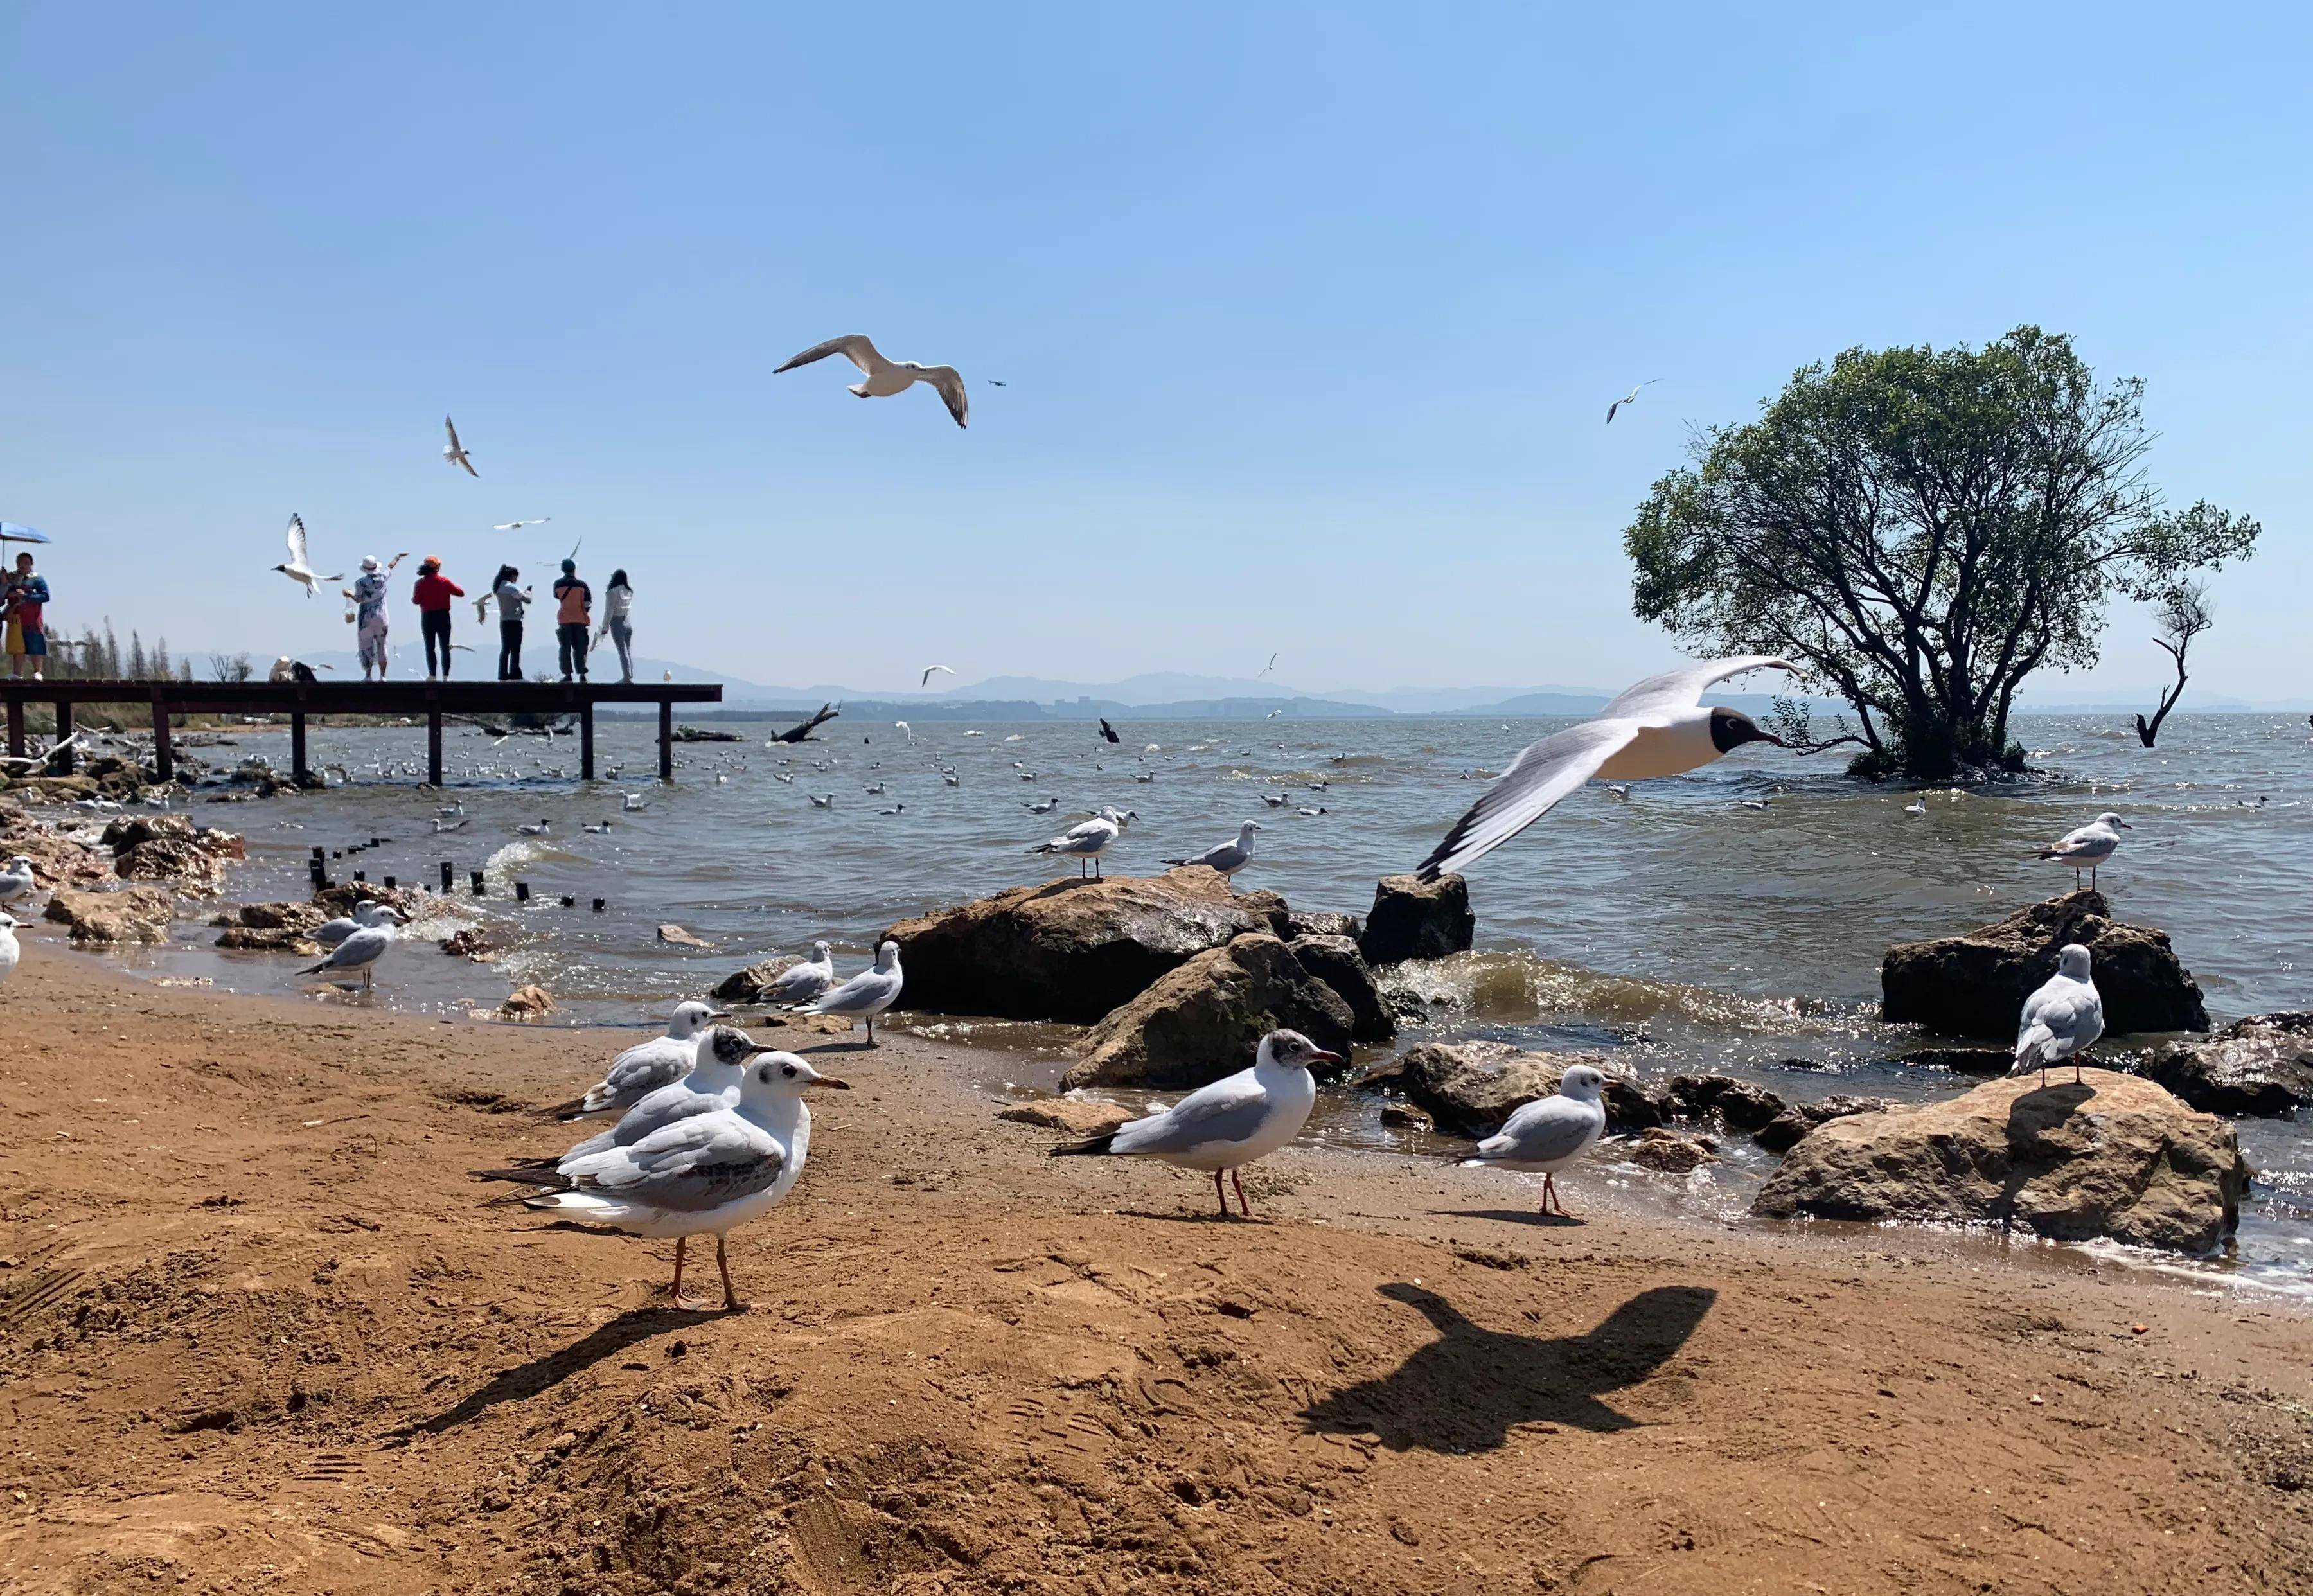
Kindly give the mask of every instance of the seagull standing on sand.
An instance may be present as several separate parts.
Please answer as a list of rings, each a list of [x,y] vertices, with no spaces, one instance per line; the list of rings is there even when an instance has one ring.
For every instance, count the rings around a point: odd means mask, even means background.
[[[1498,1133],[1478,1142],[1475,1156],[1458,1160],[1465,1167],[1491,1166],[1545,1174],[1541,1212],[1547,1216],[1554,1201],[1561,1216],[1566,1212],[1554,1187],[1554,1172],[1574,1162],[1599,1139],[1607,1120],[1601,1096],[1605,1082],[1604,1074],[1591,1066],[1576,1064],[1564,1071],[1557,1094],[1530,1101],[1515,1109]]]
[[[2090,977],[2091,951],[2084,946],[2071,943],[2060,950],[2058,972],[2027,998],[2021,1011],[2011,1075],[2020,1074],[2036,1066],[2045,1087],[2047,1065],[2069,1059],[2075,1066],[2075,1083],[2080,1082],[2080,1054],[2104,1033],[2102,1000]]]
[[[303,975],[343,975],[359,972],[365,992],[372,988],[374,967],[393,946],[397,938],[396,922],[407,918],[390,906],[378,905],[380,923],[366,924],[345,938],[323,961],[299,973]]]
[[[1464,868],[1541,817],[1570,793],[1591,779],[1640,780],[1675,775],[1701,767],[1750,742],[1788,746],[1740,711],[1701,705],[1702,693],[1722,679],[1759,668],[1797,669],[1775,657],[1753,656],[1720,658],[1648,678],[1610,701],[1595,719],[1526,746],[1507,772],[1457,823],[1418,869],[1424,881]]]
[[[444,423],[447,441],[443,450],[444,459],[455,467],[462,467],[471,476],[478,478],[479,473],[461,442],[453,420],[445,415]]]
[[[681,1294],[687,1239],[693,1235],[714,1234],[726,1311],[741,1310],[727,1265],[726,1232],[776,1208],[792,1190],[806,1160],[811,1114],[801,1095],[813,1085],[849,1090],[848,1082],[822,1076],[794,1054],[762,1050],[768,1056],[744,1071],[734,1104],[671,1124],[634,1143],[567,1161],[557,1176],[564,1189],[525,1195],[519,1200],[530,1209],[649,1239],[677,1239],[672,1293],[677,1307],[693,1307]]]
[[[848,390],[861,398],[893,396],[920,381],[934,386],[960,428],[967,425],[968,398],[964,381],[954,367],[947,366],[926,366],[914,362],[886,360],[865,335],[847,335],[830,339],[799,353],[774,370],[778,375],[840,353],[863,372],[865,380]]]
[[[1315,1084],[1309,1071],[1314,1065],[1343,1062],[1297,1032],[1280,1028],[1262,1037],[1253,1066],[1200,1089],[1169,1109],[1129,1122],[1108,1133],[1052,1149],[1051,1156],[1104,1155],[1154,1157],[1183,1168],[1212,1172],[1221,1218],[1229,1216],[1221,1175],[1227,1170],[1236,1191],[1243,1216],[1251,1217],[1238,1168],[1288,1144],[1301,1130],[1315,1101]]]
[[[781,971],[764,990],[762,1001],[772,1005],[798,1004],[816,1001],[834,984],[834,972],[831,945],[823,939],[814,942],[812,956]]]
[[[1090,818],[1060,835],[1026,851],[1032,853],[1078,858],[1080,864],[1080,878],[1084,874],[1083,862],[1090,860],[1096,875],[1101,857],[1121,833],[1127,821],[1139,818],[1136,812],[1104,807]]]
[[[1204,865],[1219,872],[1226,877],[1231,877],[1252,860],[1254,835],[1263,829],[1259,823],[1248,820],[1243,823],[1235,842],[1218,845],[1195,857],[1165,860],[1165,863],[1174,866]]]
[[[2080,873],[2082,869],[2089,870],[2089,889],[2095,890],[2097,867],[2110,858],[2120,843],[2119,830],[2133,828],[2115,813],[2105,812],[2088,824],[2074,830],[2053,844],[2038,850],[2032,857],[2070,865],[2075,871],[2075,891],[2080,890]]]
[[[20,922],[5,913],[0,913],[0,983],[4,983],[17,966],[21,958],[21,948],[14,933]]]
[[[272,568],[303,586],[310,600],[317,591],[320,583],[343,580],[343,574],[324,577],[317,576],[311,568],[307,532],[300,516],[293,513],[288,524],[286,539],[289,560]]]
[[[625,1112],[656,1089],[681,1080],[692,1071],[699,1054],[698,1032],[716,1021],[731,1018],[731,1015],[698,1001],[687,1001],[675,1006],[664,1034],[619,1054],[600,1082],[589,1088],[580,1098],[553,1109],[553,1116],[565,1122],[611,1111]]]
[[[874,1018],[892,1007],[904,985],[897,941],[883,941],[873,966],[798,1009],[798,1012],[866,1018],[867,1046],[875,1047]]]
[[[1611,403],[1606,415],[1606,423],[1611,424],[1617,411],[1622,408],[1636,401],[1644,387],[1662,379],[1649,379],[1637,385],[1621,399]]]
[[[10,860],[6,869],[0,872],[0,904],[13,904],[29,896],[36,889],[37,882],[31,860],[29,856],[19,854]]]

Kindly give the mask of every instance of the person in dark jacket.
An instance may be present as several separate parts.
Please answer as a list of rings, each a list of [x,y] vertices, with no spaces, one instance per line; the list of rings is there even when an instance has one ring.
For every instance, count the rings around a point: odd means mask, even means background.
[[[490,595],[478,603],[478,607],[495,598],[499,607],[501,644],[497,676],[501,681],[520,681],[523,679],[520,658],[523,643],[524,610],[532,599],[529,591],[518,586],[519,570],[511,565],[502,565],[494,579]]]
[[[558,602],[557,635],[561,678],[566,683],[575,677],[582,683],[586,679],[592,596],[590,586],[576,576],[575,559],[566,559],[561,565],[561,573],[551,592]]]

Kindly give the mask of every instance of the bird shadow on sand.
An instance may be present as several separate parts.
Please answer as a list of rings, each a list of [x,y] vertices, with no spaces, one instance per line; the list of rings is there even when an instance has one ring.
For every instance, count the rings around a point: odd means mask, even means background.
[[[1578,1217],[1552,1212],[1545,1215],[1535,1210],[1448,1210],[1430,1211],[1434,1217],[1465,1218],[1545,1228],[1579,1228],[1586,1222]]]
[[[1203,1225],[1220,1225],[1266,1226],[1272,1222],[1261,1215],[1248,1218],[1233,1212],[1225,1215],[1210,1211],[1180,1210],[1169,1211],[1120,1209],[1114,1212],[1121,1217],[1158,1221]]]
[[[528,1400],[596,1363],[653,1336],[725,1317],[720,1309],[702,1310],[667,1307],[635,1309],[600,1326],[567,1346],[500,1372],[474,1392],[436,1416],[391,1432],[385,1439],[388,1445],[405,1445],[418,1435],[439,1435],[474,1419],[503,1402]]]
[[[1402,1281],[1381,1286],[1380,1294],[1420,1311],[1439,1334],[1386,1375],[1345,1388],[1306,1408],[1301,1415],[1312,1432],[1375,1434],[1390,1451],[1482,1451],[1502,1447],[1513,1427],[1543,1422],[1596,1432],[1621,1431],[1640,1424],[1600,1398],[1645,1380],[1684,1346],[1716,1299],[1712,1289],[1678,1286],[1649,1289],[1627,1301],[1586,1334],[1552,1338],[1490,1330],[1471,1321],[1437,1292]]]

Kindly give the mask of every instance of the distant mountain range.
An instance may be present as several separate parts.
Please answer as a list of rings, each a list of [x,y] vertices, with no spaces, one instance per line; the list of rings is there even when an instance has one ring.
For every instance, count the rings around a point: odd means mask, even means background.
[[[721,683],[726,691],[721,711],[805,711],[831,701],[862,715],[924,720],[1060,720],[1104,717],[1113,720],[1240,720],[1382,718],[1398,714],[1524,719],[1591,715],[1614,695],[1605,689],[1559,685],[1308,692],[1270,680],[1157,672],[1101,683],[1013,675],[921,692],[864,692],[839,684],[793,686],[761,683],[658,657],[637,657],[637,679]],[[2157,703],[2157,689],[2136,699],[2069,702],[2050,699],[2022,703],[2018,713],[2135,713]],[[2309,707],[2299,703],[2264,704],[2189,696],[2183,712],[2282,712]],[[359,679],[358,658],[348,651],[309,656],[308,663],[338,679]],[[1747,692],[1714,695],[1714,701],[1756,715],[1770,707],[1772,692]],[[423,664],[414,643],[396,648],[396,676],[405,679]],[[460,656],[462,677],[486,676],[490,663],[477,650]],[[598,680],[604,662],[616,663],[606,648],[593,657]],[[550,646],[532,652],[532,668],[552,658]],[[1844,706],[1825,701],[1816,705],[1819,714],[1834,713]]]

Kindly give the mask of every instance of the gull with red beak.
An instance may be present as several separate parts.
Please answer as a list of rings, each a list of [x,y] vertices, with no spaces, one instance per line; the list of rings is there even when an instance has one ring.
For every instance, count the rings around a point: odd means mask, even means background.
[[[1105,1155],[1153,1157],[1180,1167],[1212,1172],[1221,1217],[1227,1218],[1227,1195],[1220,1177],[1226,1170],[1234,1183],[1243,1216],[1251,1217],[1238,1168],[1288,1144],[1303,1128],[1316,1098],[1312,1066],[1344,1062],[1297,1032],[1280,1028],[1262,1037],[1253,1066],[1200,1089],[1168,1109],[1125,1124],[1112,1133],[1052,1150],[1052,1156]]]

